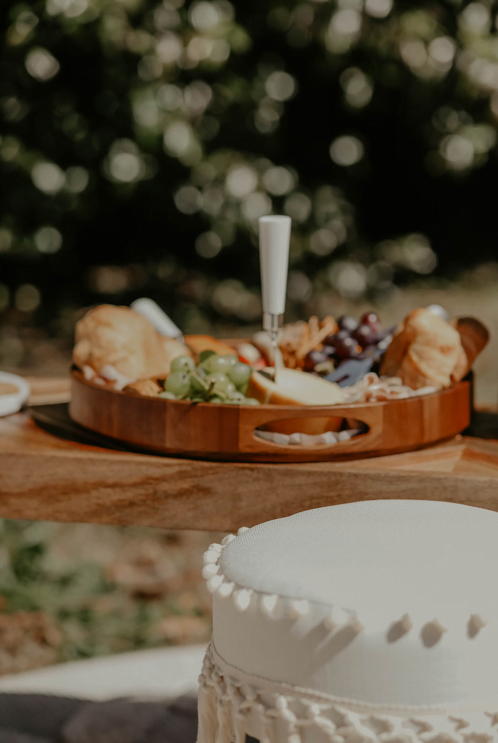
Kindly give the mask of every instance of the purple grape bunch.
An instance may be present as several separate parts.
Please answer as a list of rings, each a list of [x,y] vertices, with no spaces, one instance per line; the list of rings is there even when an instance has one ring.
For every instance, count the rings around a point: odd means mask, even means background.
[[[375,312],[367,312],[361,316],[360,321],[349,315],[342,315],[337,322],[339,330],[325,339],[322,350],[311,351],[305,356],[304,370],[317,373],[328,372],[331,362],[335,368],[345,361],[351,359],[361,359],[373,354],[379,345],[384,346],[388,345],[391,330],[383,330],[379,317]]]

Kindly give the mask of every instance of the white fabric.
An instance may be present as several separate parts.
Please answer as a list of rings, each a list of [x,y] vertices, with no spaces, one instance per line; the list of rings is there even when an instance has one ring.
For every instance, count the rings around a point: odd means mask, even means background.
[[[247,734],[256,738],[262,743],[496,743],[498,739],[498,704],[480,710],[447,706],[446,708],[405,706],[391,707],[367,704],[348,699],[318,693],[314,690],[274,683],[246,674],[226,663],[212,644],[207,651],[199,681],[199,728],[198,743],[245,743]]]
[[[226,545],[213,572],[215,577],[213,641],[221,657],[236,670],[265,679],[368,704],[397,705],[497,705],[498,695],[498,514],[461,505],[424,501],[372,501],[313,510],[253,527]],[[331,609],[342,609],[346,618],[330,629],[326,621]],[[263,611],[265,598],[275,595],[275,612]],[[236,590],[229,596],[231,582]]]

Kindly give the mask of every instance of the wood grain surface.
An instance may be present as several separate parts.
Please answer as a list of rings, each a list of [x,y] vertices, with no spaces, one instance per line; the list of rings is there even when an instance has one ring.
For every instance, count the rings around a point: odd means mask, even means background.
[[[463,381],[447,389],[433,394],[391,401],[328,406],[268,405],[246,406],[203,403],[193,404],[188,401],[169,401],[155,397],[146,397],[107,389],[85,379],[79,370],[73,369],[70,415],[78,423],[101,434],[155,452],[225,461],[280,463],[326,461],[410,451],[453,437],[470,425],[471,389],[469,381]],[[314,446],[298,446],[280,445],[255,436],[255,428],[284,421],[298,432],[309,432],[306,426],[316,426],[315,433],[338,429],[345,418],[367,425],[366,432],[346,441]]]
[[[459,436],[448,443],[420,451],[352,462],[257,464],[211,462],[118,451],[92,444],[64,429],[60,406],[53,406],[59,409],[59,417],[54,417],[53,432],[38,427],[26,412],[0,419],[0,517],[69,522],[86,522],[171,528],[230,531],[311,508],[365,499],[398,498],[446,500],[498,510],[498,441],[498,428],[495,415],[484,416],[479,423],[488,439]]]
[[[43,405],[69,402],[71,393],[71,384],[69,378],[39,377],[26,376],[25,379],[29,384],[31,389],[31,393],[28,401],[30,405]]]

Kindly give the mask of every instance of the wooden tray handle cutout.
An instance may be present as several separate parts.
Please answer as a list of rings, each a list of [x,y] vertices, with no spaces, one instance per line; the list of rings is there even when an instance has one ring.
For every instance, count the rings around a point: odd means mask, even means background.
[[[281,410],[273,406],[262,406],[252,410],[260,414],[252,418],[251,431],[241,426],[241,435],[239,439],[239,450],[249,452],[274,450],[279,451],[285,450],[298,453],[311,453],[319,451],[321,455],[353,451],[360,447],[362,451],[368,449],[382,433],[383,421],[383,403],[371,403],[366,406],[361,404],[344,406],[324,407],[313,406],[288,408]],[[304,445],[296,445],[280,444],[263,439],[256,434],[256,429],[267,426],[285,433],[292,432],[291,429],[286,430],[285,426],[273,426],[280,421],[292,421],[294,431],[301,433],[319,434],[327,430],[337,431],[341,427],[334,425],[336,421],[340,424],[345,419],[353,419],[366,426],[366,431],[346,441],[308,446]],[[295,422],[301,419],[306,420],[307,424],[302,426],[302,431]],[[309,426],[309,422],[317,424],[315,430]]]
[[[339,440],[333,443],[318,443],[310,445],[295,443],[279,443],[262,437],[258,435],[258,431],[263,431],[266,429],[254,429],[254,436],[257,441],[263,441],[267,446],[276,447],[284,450],[312,452],[317,450],[321,453],[326,453],[329,449],[334,451],[338,450],[339,445],[349,446],[353,442],[361,438],[363,444],[365,437],[371,432],[367,425],[357,420],[358,426],[354,427],[355,435],[342,441]],[[305,433],[296,428],[292,433]],[[353,428],[349,428],[341,430],[353,430]],[[309,434],[312,435],[320,435],[318,434]],[[335,431],[332,433],[339,433]]]

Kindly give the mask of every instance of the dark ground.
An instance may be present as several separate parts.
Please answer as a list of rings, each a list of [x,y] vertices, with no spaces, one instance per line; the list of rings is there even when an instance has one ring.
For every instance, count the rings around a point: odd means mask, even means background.
[[[92,702],[70,698],[27,694],[0,694],[0,743],[195,743],[197,735],[197,698],[190,696],[181,697],[171,702],[142,702],[120,699],[103,702]],[[247,737],[247,743],[258,743],[254,739]]]
[[[195,743],[197,730],[197,700],[192,697],[183,697],[171,702],[138,702],[118,699],[99,703],[60,697],[25,694],[0,694],[0,743]]]

